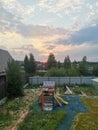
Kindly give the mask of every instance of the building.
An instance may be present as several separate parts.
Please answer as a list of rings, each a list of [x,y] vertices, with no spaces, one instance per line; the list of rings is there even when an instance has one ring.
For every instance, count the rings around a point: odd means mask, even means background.
[[[13,59],[9,53],[8,51],[0,49],[0,100],[4,98],[5,96],[6,98],[6,93],[7,95],[6,91],[7,87],[6,89],[6,72],[7,64],[8,62],[13,60]]]

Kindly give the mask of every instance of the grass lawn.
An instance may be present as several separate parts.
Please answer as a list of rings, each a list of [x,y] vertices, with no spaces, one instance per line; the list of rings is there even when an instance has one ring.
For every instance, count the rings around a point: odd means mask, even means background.
[[[77,115],[75,119],[75,123],[72,127],[72,130],[98,130],[98,98],[83,98],[83,101],[88,108],[89,109],[89,113],[84,113],[86,114],[82,113],[84,114],[81,113]]]
[[[25,118],[24,122],[23,122],[19,125],[18,130],[55,130],[56,128],[60,122],[64,117],[65,116],[65,112],[61,111],[55,112],[48,112],[50,111],[46,112],[39,111],[37,112],[29,113],[27,117]]]
[[[72,89],[72,91],[76,94],[81,94],[81,91],[85,93],[85,94],[89,96],[92,95],[90,96],[95,95],[93,96],[97,95],[98,97],[98,91],[96,91],[93,87],[93,86],[82,85],[80,86],[70,88]]]

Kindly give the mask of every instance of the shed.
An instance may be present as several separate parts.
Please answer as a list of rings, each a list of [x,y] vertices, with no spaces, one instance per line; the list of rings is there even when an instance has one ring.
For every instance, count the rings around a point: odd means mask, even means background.
[[[96,79],[92,79],[92,83],[94,88],[97,90],[98,90],[98,78],[94,78]]]
[[[12,56],[10,55],[8,51],[0,49],[0,100],[6,97],[7,92],[5,91],[7,90],[6,85],[6,74],[7,64],[8,62],[13,60]]]

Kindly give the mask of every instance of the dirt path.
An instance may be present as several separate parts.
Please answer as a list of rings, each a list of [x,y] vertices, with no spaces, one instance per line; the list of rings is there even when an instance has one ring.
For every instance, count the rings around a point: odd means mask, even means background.
[[[3,130],[17,130],[17,128],[18,124],[22,122],[25,118],[29,112],[29,107],[36,99],[37,101],[37,99],[40,94],[41,90],[39,89],[34,90],[30,89],[25,89],[25,96],[22,98],[23,102],[24,100],[26,105],[22,108],[21,108],[17,114],[18,114],[18,116],[17,120],[13,120],[11,125],[9,125],[9,126],[4,128]]]

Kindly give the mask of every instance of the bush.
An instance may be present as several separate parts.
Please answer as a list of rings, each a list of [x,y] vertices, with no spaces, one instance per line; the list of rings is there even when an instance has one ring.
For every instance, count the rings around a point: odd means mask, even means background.
[[[6,70],[7,76],[7,80],[8,86],[7,87],[8,97],[10,98],[19,97],[17,96],[22,96],[23,94],[23,90],[22,85],[23,87],[23,76],[21,72],[20,67],[15,61],[11,61],[13,62],[9,62],[8,65],[7,72]]]
[[[66,72],[64,68],[59,68],[61,69],[56,68],[52,68],[46,72],[45,76],[50,76],[51,77],[52,76],[57,77],[66,76]]]

